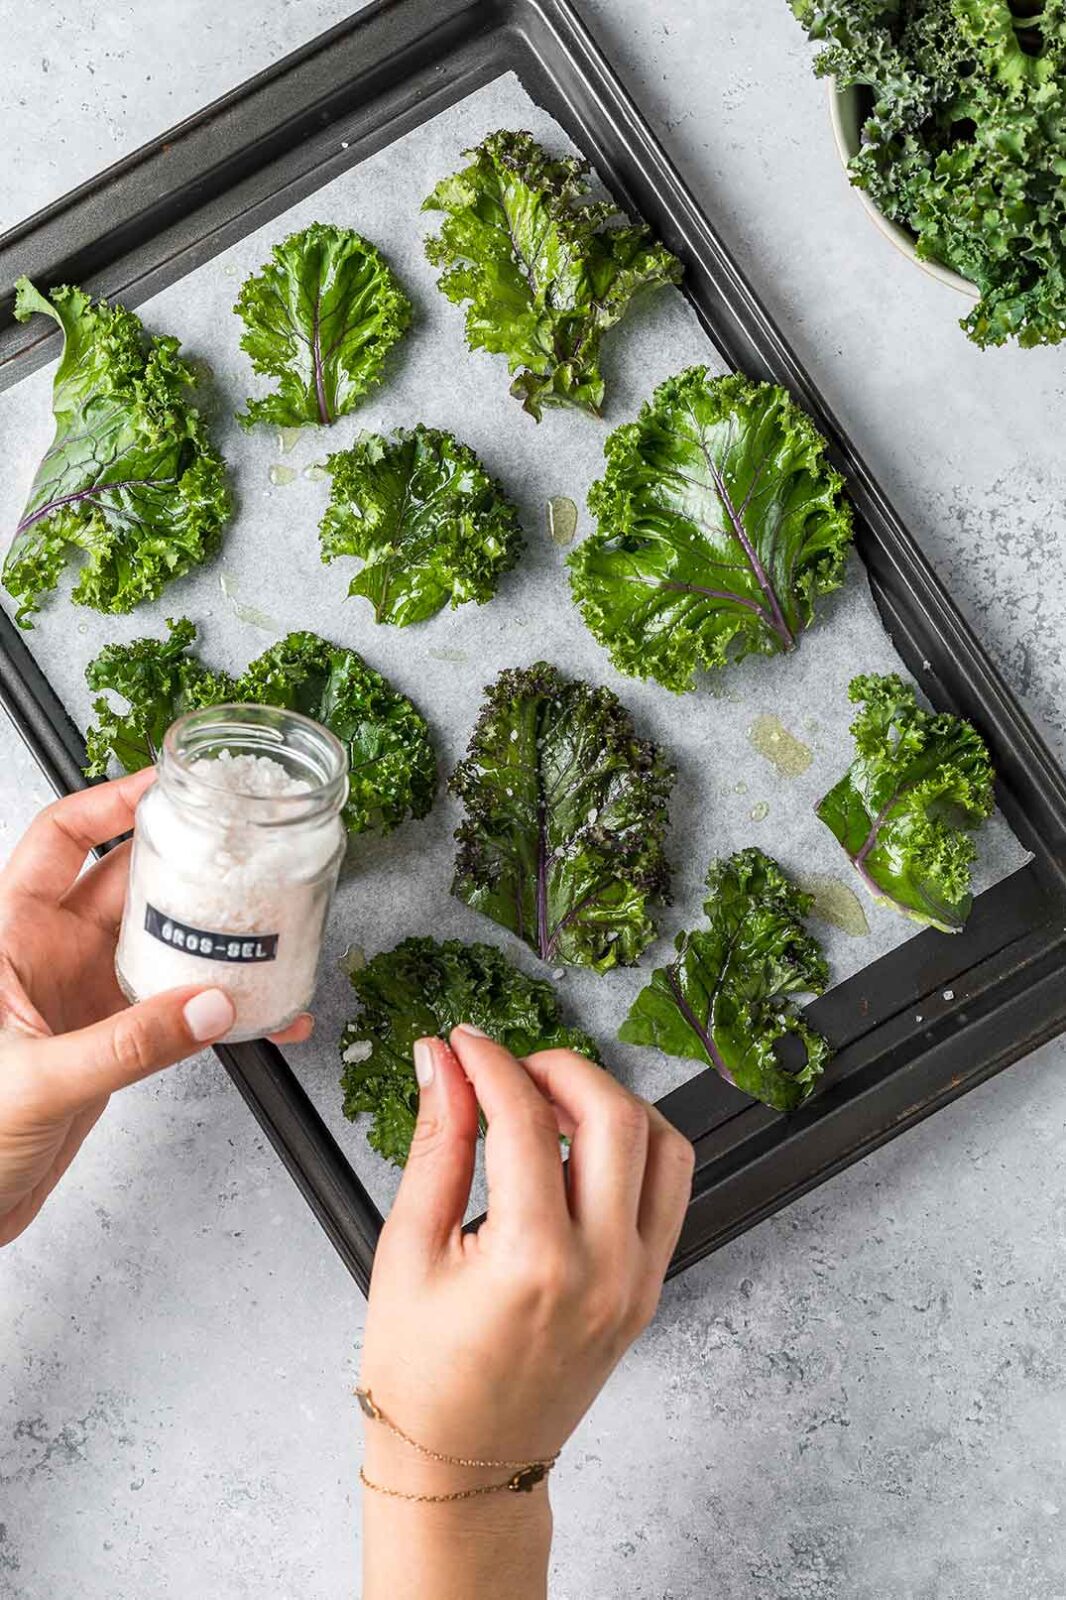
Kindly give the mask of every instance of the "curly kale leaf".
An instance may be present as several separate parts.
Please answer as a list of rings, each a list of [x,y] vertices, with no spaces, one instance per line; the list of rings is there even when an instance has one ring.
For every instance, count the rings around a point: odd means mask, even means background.
[[[1060,342],[1066,334],[1066,192],[1063,188],[1066,67],[1066,0],[1021,5],[1005,0],[790,0],[797,17],[824,46],[815,66],[842,85],[863,90],[862,146],[851,162],[851,177],[887,216],[916,235],[918,256],[945,264],[976,284],[981,298],[961,324],[978,345],[1000,344],[1015,336],[1022,346]]]
[[[235,681],[227,673],[211,671],[189,652],[198,632],[192,621],[167,619],[167,639],[139,638],[128,645],[108,644],[86,668],[86,681],[93,691],[109,689],[127,702],[127,710],[121,713],[103,693],[93,703],[97,721],[88,731],[86,775],[91,778],[106,776],[112,755],[128,774],[154,763],[167,729],[175,718],[189,710],[225,703],[235,697]]]
[[[331,499],[320,528],[322,558],[328,562],[340,556],[360,556],[365,564],[350,583],[349,594],[366,596],[374,606],[375,620],[402,626],[427,619],[448,603],[454,608],[472,599],[481,605],[493,597],[500,575],[515,565],[524,544],[517,511],[471,449],[447,432],[418,425],[412,430],[398,429],[391,439],[364,433],[349,450],[330,455],[327,464],[332,477]]]
[[[55,588],[64,567],[76,549],[87,556],[71,598],[103,612],[126,612],[142,601],[158,597],[164,585],[216,553],[230,508],[223,461],[211,446],[202,419],[187,397],[195,377],[178,355],[179,341],[169,336],[146,339],[140,319],[124,308],[90,300],[79,288],[57,287],[46,300],[25,277],[18,279],[14,316],[24,322],[37,312],[51,317],[63,329],[64,345],[53,388],[54,439],[41,462],[3,567],[3,584],[19,604],[16,620],[25,627],[45,594]]]
[[[693,367],[661,384],[634,423],[618,428],[605,443],[606,475],[589,490],[589,506],[600,522],[597,530],[569,558],[573,594],[590,629],[622,672],[655,679],[675,692],[692,688],[696,669],[721,667],[752,652],[770,654],[793,649],[800,631],[812,621],[816,597],[841,585],[852,531],[851,512],[842,495],[842,477],[825,461],[825,442],[807,417],[780,388],[735,376],[712,378],[705,367]]]
[[[358,407],[366,393],[380,381],[385,358],[411,322],[411,305],[378,248],[351,230],[316,222],[273,247],[271,260],[243,284],[234,309],[246,325],[240,346],[250,355],[255,372],[279,379],[277,392],[260,399],[249,399],[240,420],[247,428],[259,423],[287,426],[330,424]]]
[[[128,703],[125,712],[117,712],[104,694],[93,703],[98,720],[87,734],[88,777],[105,775],[111,754],[129,772],[151,763],[171,722],[186,710],[229,702],[265,704],[302,712],[329,727],[348,750],[350,792],[343,818],[350,833],[389,832],[408,816],[423,818],[431,808],[437,788],[437,768],[427,724],[412,703],[352,650],[336,646],[309,632],[293,632],[253,660],[239,678],[207,669],[190,650],[197,634],[191,621],[170,622],[167,640],[139,639],[128,645],[108,645],[86,669],[90,688],[115,691]]]
[[[994,809],[993,768],[983,739],[968,722],[951,714],[926,712],[917,705],[915,690],[896,675],[861,675],[850,682],[849,698],[864,707],[851,728],[858,754],[848,772],[818,804],[816,813],[838,838],[872,897],[918,922],[949,932],[962,931],[972,905],[971,867],[976,851],[970,834]]]
[[[351,979],[360,1007],[359,1016],[345,1027],[341,1042],[343,1109],[350,1121],[365,1113],[374,1119],[368,1134],[370,1145],[387,1159],[402,1167],[407,1158],[417,1114],[418,1092],[412,1064],[413,1043],[422,1036],[445,1036],[461,1021],[478,1026],[518,1057],[549,1048],[570,1048],[599,1063],[597,1047],[585,1033],[562,1024],[556,994],[549,983],[524,976],[491,946],[411,937],[392,950],[378,955]]]
[[[679,281],[682,269],[674,255],[652,239],[646,224],[628,225],[609,201],[588,202],[588,163],[576,158],[551,159],[529,133],[499,131],[466,153],[472,164],[439,183],[422,208],[446,213],[438,236],[426,242],[429,262],[445,269],[437,283],[451,302],[467,302],[466,330],[469,347],[506,355],[514,379],[510,392],[537,421],[545,405],[569,405],[599,414],[606,389],[598,363],[603,333],[621,319],[638,290]]]
[[[635,1001],[618,1035],[625,1042],[654,1046],[671,1055],[702,1061],[714,1068],[725,1081],[775,1109],[791,1112],[809,1096],[831,1053],[827,1041],[807,1025],[789,997],[801,993],[821,994],[828,983],[828,967],[818,941],[805,931],[800,919],[808,913],[813,898],[799,891],[772,858],[751,847],[713,865],[708,873],[707,928],[677,935],[677,958],[668,966],[657,970]]]
[[[674,770],[655,743],[637,739],[629,715],[611,690],[568,679],[543,661],[525,670],[506,670],[489,689],[465,759],[456,769],[451,785],[468,812],[456,832],[458,848],[453,894],[519,936],[546,962],[588,966],[598,971],[634,963],[656,933],[649,907],[667,897],[670,873],[662,847]]]
[[[389,832],[408,816],[426,817],[434,801],[438,781],[437,764],[426,721],[411,702],[353,651],[329,644],[311,632],[292,633],[251,662],[237,683],[236,699],[295,709],[330,728],[346,747],[349,758],[349,797],[344,815],[349,832]]]

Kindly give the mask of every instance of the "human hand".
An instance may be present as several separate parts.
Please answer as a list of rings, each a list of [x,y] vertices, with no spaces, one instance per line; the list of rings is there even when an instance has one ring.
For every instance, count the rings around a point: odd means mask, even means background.
[[[374,1260],[361,1379],[383,1411],[419,1443],[452,1456],[518,1461],[550,1458],[562,1447],[624,1351],[652,1317],[685,1213],[693,1169],[693,1148],[661,1115],[578,1054],[553,1049],[517,1062],[502,1046],[461,1027],[450,1038],[416,1044],[421,1106],[411,1154]],[[416,1529],[397,1525],[405,1503],[370,1495],[367,1511],[391,1536],[368,1541],[365,1595],[479,1596],[540,1594],[541,1575],[516,1568],[503,1584],[499,1562],[521,1545],[513,1519],[485,1567],[484,1592],[472,1566],[446,1562],[436,1577],[431,1562],[416,1576]],[[367,1424],[366,1471],[371,1479],[407,1493],[438,1494],[505,1477],[499,1470],[474,1471],[424,1459],[378,1423]],[[447,1539],[492,1528],[489,1501],[544,1503],[543,1491],[412,1509],[423,1516],[419,1537],[426,1538],[426,1512],[451,1515]],[[479,1103],[486,1119],[485,1160],[489,1192],[487,1219],[474,1235],[460,1229],[473,1173]],[[569,1161],[561,1161],[559,1132],[571,1137]],[[548,1552],[542,1526],[537,1562]],[[403,1550],[394,1565],[385,1544]]]
[[[61,1177],[113,1092],[189,1055],[225,1034],[233,1022],[233,1005],[221,988],[185,987],[128,1007],[114,975],[114,955],[129,870],[128,841],[82,872],[91,849],[131,829],[136,804],[155,776],[153,768],[124,779],[88,788],[47,807],[30,826],[0,877],[0,1245],[10,1242],[29,1224]],[[301,1017],[277,1042],[306,1039],[313,1024]]]

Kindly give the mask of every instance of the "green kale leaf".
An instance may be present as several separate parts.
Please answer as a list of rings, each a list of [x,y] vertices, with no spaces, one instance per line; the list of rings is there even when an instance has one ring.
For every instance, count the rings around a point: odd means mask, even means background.
[[[451,302],[467,302],[466,331],[470,348],[506,355],[514,379],[510,392],[537,421],[545,405],[569,405],[599,414],[606,390],[599,365],[602,335],[625,314],[633,295],[643,288],[679,281],[682,269],[674,255],[653,240],[645,224],[628,225],[610,201],[588,202],[588,163],[576,158],[551,159],[529,133],[499,131],[468,152],[472,164],[439,183],[422,208],[446,213],[438,236],[426,242],[430,263],[446,268],[437,283]]]
[[[831,1053],[827,1041],[808,1026],[789,997],[801,993],[822,994],[828,981],[828,967],[818,941],[805,931],[800,919],[809,911],[813,898],[799,891],[773,859],[754,847],[712,864],[707,877],[706,928],[676,936],[677,957],[669,966],[657,969],[634,1003],[618,1037],[625,1042],[653,1046],[670,1055],[699,1060],[714,1068],[725,1081],[777,1110],[792,1111],[809,1096]],[[790,1064],[788,1054],[803,1058]]]
[[[634,963],[656,933],[649,907],[667,897],[670,875],[663,848],[674,770],[655,743],[637,739],[629,715],[611,690],[567,679],[554,667],[542,661],[525,670],[505,670],[490,688],[464,761],[456,768],[451,785],[468,812],[456,832],[458,847],[453,894],[519,936],[546,962],[587,966],[599,971]]]
[[[365,596],[374,606],[375,621],[403,626],[429,618],[449,602],[453,608],[472,599],[481,605],[492,598],[501,574],[515,565],[524,544],[517,511],[471,449],[447,432],[418,425],[412,430],[399,429],[390,440],[373,433],[363,434],[350,449],[329,456],[327,464],[332,477],[331,498],[320,526],[322,559],[328,563],[340,556],[362,557],[364,565],[350,583],[349,594]]]
[[[851,727],[857,754],[847,773],[819,803],[816,812],[837,837],[872,897],[916,921],[949,932],[962,931],[972,905],[971,867],[976,851],[970,834],[994,809],[993,768],[983,739],[967,721],[948,713],[935,714],[919,709],[914,688],[895,675],[861,675],[850,683],[849,698],[864,707]]]
[[[211,671],[190,651],[198,633],[194,624],[186,618],[167,621],[168,635],[164,641],[145,636],[126,645],[112,643],[105,646],[86,668],[86,680],[92,691],[111,690],[128,703],[124,713],[102,694],[93,703],[97,720],[86,735],[87,762],[85,772],[89,778],[106,776],[112,756],[128,774],[154,764],[168,727],[178,716],[195,709],[226,703],[235,698],[236,682],[228,673]]]
[[[24,322],[37,312],[51,317],[63,329],[64,345],[53,388],[54,439],[41,462],[3,567],[3,584],[19,604],[16,619],[24,628],[45,594],[54,589],[73,550],[87,556],[72,594],[74,602],[112,613],[128,611],[216,552],[230,507],[222,459],[211,447],[202,419],[187,397],[195,377],[178,355],[179,341],[171,337],[145,337],[140,319],[122,307],[92,300],[78,288],[57,287],[46,300],[25,277],[18,279],[14,316]]]
[[[822,47],[815,69],[862,91],[862,144],[851,163],[851,178],[886,216],[916,236],[918,257],[943,263],[974,283],[981,297],[960,325],[982,347],[1015,338],[1023,346],[1060,342],[1066,334],[1066,192],[1061,181],[1066,159],[1066,2],[1016,3],[1004,0],[790,0],[794,13]]]
[[[271,261],[244,282],[234,309],[246,325],[240,346],[250,355],[255,372],[279,379],[278,391],[264,398],[247,400],[247,410],[238,419],[247,428],[261,422],[281,426],[328,425],[357,408],[368,391],[380,381],[386,356],[410,324],[411,305],[379,249],[351,230],[315,222],[272,248]]]
[[[330,728],[348,750],[350,792],[343,818],[350,833],[388,833],[408,816],[423,818],[433,805],[438,781],[436,760],[425,720],[407,697],[399,693],[355,652],[329,643],[312,632],[293,632],[251,661],[239,678],[209,670],[189,651],[197,634],[192,622],[168,622],[169,637],[161,641],[148,638],[106,647],[88,666],[85,677],[93,690],[113,690],[128,702],[125,712],[117,712],[104,694],[93,703],[98,721],[87,733],[88,777],[105,775],[111,754],[129,772],[151,763],[173,718],[193,708],[230,702],[267,704],[301,712]]]
[[[359,1014],[344,1030],[341,1041],[343,1111],[351,1121],[363,1113],[374,1117],[367,1136],[372,1147],[400,1167],[406,1162],[417,1115],[418,1091],[412,1063],[413,1044],[423,1036],[445,1036],[462,1021],[479,1027],[518,1057],[548,1048],[569,1048],[599,1063],[597,1047],[586,1034],[561,1023],[557,998],[549,982],[527,978],[492,946],[450,940],[439,943],[429,938],[409,938],[392,950],[378,955],[350,978],[360,1006]]]
[[[655,679],[676,692],[692,689],[697,668],[719,668],[750,653],[772,654],[793,649],[800,631],[812,621],[816,598],[841,585],[853,526],[840,475],[825,461],[825,443],[809,419],[780,388],[734,376],[714,378],[698,365],[662,383],[635,422],[618,428],[605,442],[606,472],[587,497],[599,527],[569,558],[572,592],[588,626],[620,671]]]

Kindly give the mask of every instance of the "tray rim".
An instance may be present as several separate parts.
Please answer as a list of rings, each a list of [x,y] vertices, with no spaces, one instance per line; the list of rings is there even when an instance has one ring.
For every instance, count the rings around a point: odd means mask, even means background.
[[[901,521],[627,93],[570,0],[379,0],[317,37],[0,236],[0,263],[130,177],[136,177],[179,142],[197,138],[309,67],[386,21],[413,21],[417,40],[452,32],[456,39],[484,38],[497,74],[511,68],[550,75],[544,54],[555,48],[591,98],[586,116],[611,122],[623,149],[625,170],[591,156],[625,200],[637,174],[656,173],[659,194],[670,200],[672,225],[659,230],[669,243],[713,273],[731,328],[728,337],[717,326],[712,337],[728,359],[751,373],[753,363],[737,361],[736,345],[758,345],[755,375],[786,382],[834,443],[854,500],[859,485],[866,515],[883,521],[876,543],[897,561],[896,579],[911,587],[921,611],[941,628],[940,638],[976,675],[997,731],[1010,733],[1012,764],[1020,764],[1052,831],[1038,864],[1024,869],[1047,897],[1046,927],[1022,960],[1022,937],[997,950],[989,978],[987,1011],[940,1015],[910,1066],[937,1058],[938,1082],[903,1111],[867,1123],[856,1145],[793,1164],[794,1147],[817,1118],[836,1121],[848,1110],[821,1093],[799,1119],[780,1119],[776,1147],[785,1150],[790,1172],[768,1181],[767,1127],[774,1115],[748,1101],[703,1127],[680,1115],[696,1144],[698,1162],[693,1201],[673,1269],[678,1271],[1066,1026],[1066,847],[1066,779]],[[220,1048],[219,1057],[359,1284],[366,1291],[374,1247],[383,1219],[282,1055],[270,1044]],[[0,623],[0,700],[57,792],[81,786],[80,737],[5,612]],[[18,380],[50,355],[59,335],[42,338],[22,328],[11,338],[10,294],[0,304],[0,388]],[[974,1054],[973,1031],[1001,1013],[1016,1016],[1019,959],[1033,989],[1052,985],[1038,1010],[1020,1008],[1028,1030]],[[660,1103],[677,1113],[712,1073],[699,1072]],[[898,1065],[863,1092],[890,1102],[884,1085],[901,1082]],[[958,685],[941,673],[933,680],[941,698],[958,704]],[[725,1167],[720,1148],[723,1128],[737,1136]],[[382,123],[402,137],[402,114]],[[584,123],[582,145],[602,136]],[[883,1022],[861,1036],[862,1043],[883,1031]],[[131,305],[155,291],[125,295]],[[704,1088],[720,1101],[716,1079]],[[574,133],[554,104],[551,113]]]

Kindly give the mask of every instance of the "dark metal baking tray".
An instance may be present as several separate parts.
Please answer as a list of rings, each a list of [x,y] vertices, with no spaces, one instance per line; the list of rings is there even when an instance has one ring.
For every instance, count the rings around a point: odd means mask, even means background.
[[[1066,1027],[1066,781],[863,462],[650,130],[569,0],[380,0],[0,238],[0,387],[13,383],[53,354],[57,341],[40,318],[21,326],[12,319],[13,281],[24,271],[43,287],[72,281],[135,306],[355,163],[508,69],[569,133],[622,205],[643,217],[686,264],[685,291],[715,346],[730,363],[753,376],[784,383],[817,419],[844,474],[858,515],[857,540],[881,615],[898,649],[933,701],[968,716],[989,740],[999,776],[999,802],[1033,861],[979,897],[963,935],[920,934],[814,1003],[808,1013],[837,1049],[818,1096],[789,1118],[752,1103],[705,1071],[663,1099],[663,1110],[694,1140],[698,1158],[693,1200],[673,1268],[678,1271]],[[219,1049],[220,1058],[361,1287],[366,1286],[382,1218],[279,1050],[265,1043]],[[56,789],[81,785],[82,739],[5,614],[0,617],[0,699]]]

